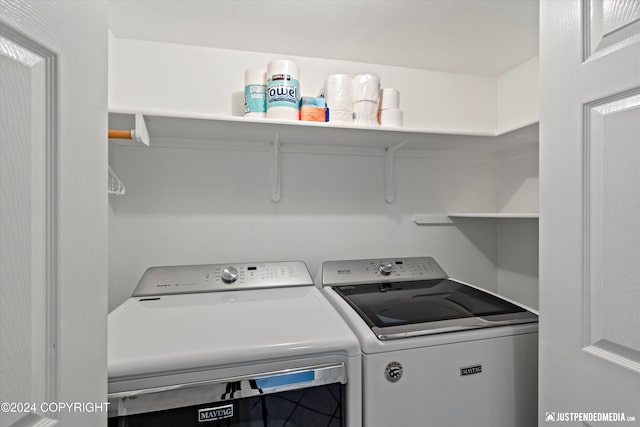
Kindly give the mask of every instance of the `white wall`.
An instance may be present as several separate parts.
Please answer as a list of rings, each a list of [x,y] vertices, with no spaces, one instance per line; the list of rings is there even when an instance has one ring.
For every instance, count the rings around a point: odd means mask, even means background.
[[[157,265],[303,259],[315,276],[324,260],[397,256],[434,256],[451,275],[499,292],[499,280],[508,283],[522,276],[526,282],[522,292],[511,285],[509,295],[517,300],[520,293],[530,302],[532,269],[537,270],[537,257],[519,263],[518,244],[503,237],[496,222],[473,221],[444,226],[416,226],[412,221],[413,214],[502,210],[529,211],[537,209],[537,160],[529,155],[499,160],[487,154],[415,152],[399,150],[396,162],[396,203],[384,203],[383,157],[283,153],[282,200],[273,204],[270,199],[270,152],[159,149],[151,148],[111,147],[110,162],[127,187],[127,196],[110,199],[110,310],[128,297],[146,268]],[[110,90],[111,110],[190,114],[238,114],[237,96],[243,88],[244,68],[265,66],[275,55],[116,38],[110,48],[112,70],[116,75]],[[384,86],[399,88],[406,126],[449,132],[494,134],[498,128],[499,100],[510,101],[508,91],[528,92],[519,86],[530,86],[535,73],[530,63],[499,79],[312,58],[291,57],[301,68],[301,87],[303,95],[315,95],[328,74],[374,72],[380,75]],[[522,231],[527,237],[522,257],[532,257],[533,234]],[[500,258],[515,257],[501,270]],[[514,115],[503,123],[523,122]]]
[[[502,220],[498,225],[498,235],[497,239],[498,251],[498,293],[535,309],[539,309],[538,295],[539,291],[538,274],[538,221],[533,219],[521,220]]]
[[[538,308],[538,221],[534,219],[521,220],[510,219],[499,221],[497,232],[498,258],[498,287],[499,293],[536,309]],[[521,153],[510,157],[503,157],[498,163],[497,185],[498,197],[497,212],[539,212],[539,156],[537,151]]]
[[[450,226],[416,226],[411,219],[414,214],[476,208],[490,210],[496,206],[496,160],[483,155],[467,155],[442,153],[435,158],[404,154],[396,160],[396,202],[390,205],[384,201],[383,158],[376,156],[348,156],[284,153],[282,160],[282,200],[278,203],[271,202],[269,178],[271,170],[270,152],[159,149],[116,147],[111,161],[127,188],[125,197],[111,197],[110,232],[110,304],[111,310],[128,297],[146,268],[159,265],[301,259],[305,261],[314,277],[325,260],[399,256],[434,256],[450,274],[497,291],[497,248],[495,224],[481,222]]]
[[[497,78],[497,133],[501,134],[539,121],[538,81],[538,75],[539,61],[537,56],[536,56],[505,73]]]
[[[498,165],[498,201],[497,212],[538,212],[539,208],[539,156],[537,151],[521,153],[512,157],[508,157],[502,158]]]
[[[200,114],[241,115],[243,110],[238,111],[244,88],[244,69],[256,67],[266,67],[269,61],[280,58],[279,55],[126,39],[116,39],[115,48],[111,49],[110,58],[116,73],[115,84],[110,87],[110,108],[131,111],[152,111]],[[494,78],[436,72],[380,65],[303,57],[286,57],[299,64],[301,93],[306,96],[317,96],[327,75],[336,73],[358,74],[372,71],[380,76],[383,87],[395,87],[401,92],[400,107],[404,112],[404,126],[464,133],[495,133],[497,121],[496,100],[496,82]]]

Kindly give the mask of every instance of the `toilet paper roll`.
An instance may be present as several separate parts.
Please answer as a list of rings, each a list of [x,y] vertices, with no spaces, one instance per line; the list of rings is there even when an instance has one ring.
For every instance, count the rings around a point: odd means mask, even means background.
[[[267,92],[266,97],[267,107],[266,114],[267,118],[272,118],[288,120],[299,120],[299,115],[300,97],[298,75],[298,66],[290,60],[275,60],[268,63],[267,74]]]
[[[385,109],[380,111],[380,122],[381,126],[390,127],[402,127],[403,123],[403,111],[398,109]]]
[[[334,110],[330,109],[329,112],[329,122],[332,123],[349,123],[349,124],[353,123],[353,112],[351,111]]]
[[[266,70],[262,69],[251,68],[245,70],[244,110],[245,117],[257,117],[264,118],[266,115]]]
[[[353,107],[353,79],[350,75],[340,74],[334,74],[327,77],[325,84],[325,97],[327,102],[327,106],[332,110],[348,111],[352,111]]]
[[[378,108],[378,101],[368,101],[359,101],[354,103],[354,123],[360,125],[375,126],[379,125],[377,118]]]
[[[380,79],[378,76],[371,74],[361,74],[353,77],[353,102],[364,101],[373,101],[378,102],[380,94]]]
[[[383,88],[380,92],[380,110],[391,109],[399,109],[399,90],[392,88]]]

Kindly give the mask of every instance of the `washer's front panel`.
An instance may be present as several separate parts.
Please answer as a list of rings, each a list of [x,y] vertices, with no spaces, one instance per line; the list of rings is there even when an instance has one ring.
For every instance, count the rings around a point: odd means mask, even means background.
[[[368,427],[464,426],[503,427],[533,427],[537,425],[537,333],[513,336],[367,355],[363,356],[364,390],[364,425]]]

